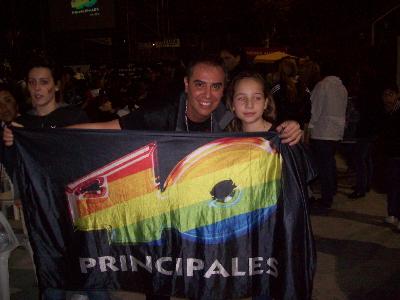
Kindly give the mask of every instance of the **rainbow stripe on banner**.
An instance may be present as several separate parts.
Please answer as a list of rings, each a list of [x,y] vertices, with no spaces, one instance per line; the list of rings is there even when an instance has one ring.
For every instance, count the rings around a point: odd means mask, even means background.
[[[280,188],[282,161],[281,156],[275,152],[266,139],[259,137],[241,137],[239,138],[222,138],[201,146],[181,160],[170,173],[161,188],[158,175],[157,144],[151,143],[113,162],[68,185],[66,190],[71,214],[74,224],[79,230],[85,231],[107,229],[110,233],[110,242],[127,244],[140,243],[152,243],[161,241],[163,229],[177,229],[184,238],[202,240],[207,243],[216,243],[247,232],[251,226],[255,226],[275,211]]]

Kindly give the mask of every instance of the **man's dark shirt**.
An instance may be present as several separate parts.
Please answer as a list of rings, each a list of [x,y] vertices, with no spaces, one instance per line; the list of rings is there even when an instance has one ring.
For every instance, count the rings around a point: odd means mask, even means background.
[[[120,118],[119,122],[121,129],[140,130],[149,130],[172,131],[183,131],[187,132],[186,119],[185,121],[186,95],[181,95],[179,103],[170,104],[160,109],[152,111],[144,110],[138,110]],[[233,118],[232,112],[228,111],[222,102],[221,102],[217,108],[213,113],[212,124],[212,132],[219,132],[223,131]],[[207,127],[211,122],[211,120],[203,125],[201,125],[202,123],[196,125],[188,119],[189,132],[192,131],[209,131]]]
[[[33,128],[31,129],[40,128],[54,128],[63,127],[76,124],[89,122],[89,120],[85,112],[78,108],[71,106],[61,106],[49,114],[43,116],[39,116],[29,112],[20,116],[15,121],[27,128]]]

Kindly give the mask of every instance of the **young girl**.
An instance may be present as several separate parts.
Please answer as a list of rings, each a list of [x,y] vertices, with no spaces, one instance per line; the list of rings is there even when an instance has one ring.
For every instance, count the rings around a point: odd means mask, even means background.
[[[272,98],[267,90],[265,81],[259,73],[245,71],[238,74],[232,81],[228,89],[227,96],[227,107],[235,114],[235,118],[228,127],[229,131],[238,132],[266,132],[275,129],[273,125],[274,119],[274,109]],[[251,298],[254,300],[272,300],[268,295],[262,295]]]
[[[253,72],[241,72],[233,79],[227,93],[227,106],[234,113],[236,117],[230,125],[229,130],[232,131],[255,132],[265,132],[275,128],[273,125],[274,121],[273,101],[268,91],[267,92],[265,81],[259,73]]]

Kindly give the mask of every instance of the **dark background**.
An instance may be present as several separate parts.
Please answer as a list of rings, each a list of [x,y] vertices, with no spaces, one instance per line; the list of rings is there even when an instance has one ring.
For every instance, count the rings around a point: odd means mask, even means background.
[[[398,4],[398,0],[350,0],[287,0],[221,1],[153,0],[99,0],[99,4],[102,8],[102,16],[94,21],[93,17],[89,17],[85,20],[68,19],[66,13],[59,9],[71,1],[61,0],[0,0],[0,57],[8,59],[13,62],[21,62],[28,52],[36,48],[44,48],[65,64],[145,62],[184,57],[197,50],[217,51],[225,41],[243,47],[284,47],[293,55],[314,57],[331,56],[332,60],[351,66],[369,63],[395,76],[397,47],[396,38],[400,31],[400,9],[397,9],[375,24],[375,45],[371,47],[371,32],[373,22]],[[177,48],[142,48],[140,44],[179,38],[181,46]]]

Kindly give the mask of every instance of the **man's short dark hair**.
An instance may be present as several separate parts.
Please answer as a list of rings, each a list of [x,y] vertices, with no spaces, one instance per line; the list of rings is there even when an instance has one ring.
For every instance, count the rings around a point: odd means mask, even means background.
[[[200,64],[204,64],[212,66],[221,68],[224,72],[226,75],[226,72],[222,59],[217,56],[213,55],[205,54],[207,55],[199,55],[190,61],[186,69],[186,75],[189,79],[193,74],[193,70],[196,65]]]

